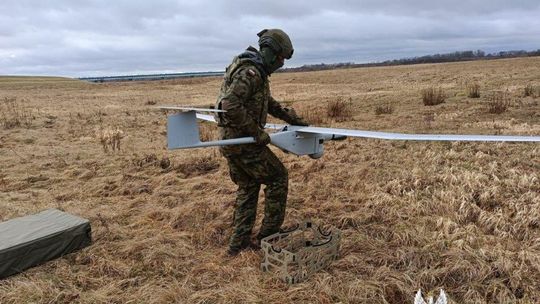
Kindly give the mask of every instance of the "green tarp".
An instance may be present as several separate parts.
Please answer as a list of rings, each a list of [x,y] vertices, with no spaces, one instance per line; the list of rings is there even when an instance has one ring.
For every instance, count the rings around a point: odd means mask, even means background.
[[[91,227],[89,221],[79,217],[54,209],[49,209],[37,214],[13,219],[0,223],[0,279],[23,271],[26,269],[83,248],[91,244]]]

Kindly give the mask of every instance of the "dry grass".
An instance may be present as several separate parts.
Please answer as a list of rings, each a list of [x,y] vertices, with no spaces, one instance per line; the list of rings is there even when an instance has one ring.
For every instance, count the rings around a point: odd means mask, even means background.
[[[487,109],[488,113],[496,114],[500,114],[506,112],[508,109],[511,103],[510,97],[508,92],[497,92],[491,96],[488,102],[488,106]]]
[[[526,97],[530,97],[528,96],[535,98],[540,96],[540,87],[535,87],[531,84],[528,84],[524,87],[523,92],[523,96]]]
[[[480,86],[478,83],[474,82],[475,83],[471,83],[467,84],[467,96],[470,98],[480,98]]]
[[[96,130],[95,136],[97,140],[101,144],[103,149],[105,153],[109,153],[109,148],[113,152],[120,151],[121,147],[121,142],[125,135],[123,131],[117,127],[115,128],[109,127],[105,128]]]
[[[375,114],[377,115],[388,114],[392,114],[394,111],[394,107],[390,104],[385,104],[381,105],[377,105],[375,109]]]
[[[338,121],[344,121],[350,119],[352,116],[352,100],[350,97],[348,101],[341,97],[337,97],[339,98],[328,101],[326,109],[326,113],[329,118]]]
[[[303,119],[307,121],[310,125],[320,125],[325,124],[329,121],[328,120],[327,114],[323,108],[319,106],[310,106],[312,107],[301,108],[303,109],[298,109],[298,112]]]
[[[0,102],[0,123],[4,129],[11,129],[19,127],[23,127],[28,128],[32,126],[32,122],[35,118],[31,112],[31,110],[22,105],[17,99],[16,97],[4,97]]]
[[[201,141],[210,141],[217,140],[218,138],[217,126],[214,124],[204,122],[199,125],[199,134]]]
[[[526,97],[530,96],[534,96],[534,89],[532,85],[529,84],[524,87],[524,96]]]
[[[59,208],[91,220],[95,244],[81,251],[34,268],[0,282],[0,303],[411,303],[418,288],[431,295],[443,288],[453,303],[539,303],[540,266],[540,149],[537,144],[402,142],[354,139],[326,144],[324,157],[318,160],[275,152],[289,170],[290,188],[285,225],[309,217],[342,229],[343,235],[340,259],[302,284],[288,286],[259,270],[261,254],[247,251],[232,260],[224,255],[230,233],[236,186],[230,181],[227,165],[214,148],[166,151],[165,116],[146,102],[154,99],[159,104],[205,105],[215,99],[222,78],[213,78],[106,84],[90,84],[62,79],[0,79],[0,100],[12,96],[40,112],[30,128],[0,129],[0,221],[33,213],[49,208]],[[529,97],[500,116],[487,113],[484,102],[472,102],[463,92],[463,82],[474,76],[487,96],[504,86],[511,99],[522,97],[524,84],[539,85],[540,57],[518,59],[357,69],[304,73],[278,74],[272,77],[272,92],[277,100],[292,100],[298,112],[314,109],[327,124],[337,127],[410,133],[424,131],[427,123],[432,133],[540,135],[538,105]],[[125,132],[120,152],[105,154],[94,138],[94,129],[116,126]],[[428,109],[418,104],[418,92],[435,82],[450,95],[446,104]],[[351,117],[343,121],[328,118],[325,104],[339,96],[351,97]],[[373,108],[390,103],[400,110],[393,115],[375,115]],[[258,227],[264,210],[262,202],[258,210]]]
[[[438,88],[431,87],[424,89],[421,91],[423,104],[427,106],[431,106],[440,104],[444,102],[446,98],[446,94],[442,88]]]
[[[159,159],[157,155],[153,153],[149,154],[147,154],[141,157],[135,156],[131,161],[134,166],[141,169],[144,168],[151,166],[163,168],[161,169],[166,170],[171,167],[171,163],[170,159],[166,156],[165,156],[160,159]]]
[[[352,119],[353,115],[353,105],[352,98],[345,99],[345,97],[339,96],[336,98],[332,98],[324,103],[319,101],[308,104],[296,104],[292,106],[299,114],[303,118],[311,125],[325,125],[334,122],[344,122]]]

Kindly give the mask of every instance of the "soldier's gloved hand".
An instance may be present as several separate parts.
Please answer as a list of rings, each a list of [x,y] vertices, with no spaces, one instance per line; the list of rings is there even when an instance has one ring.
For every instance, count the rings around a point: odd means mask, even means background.
[[[271,141],[269,134],[263,131],[261,131],[258,136],[255,137],[256,143],[257,145],[264,146],[268,145]]]
[[[291,123],[292,125],[303,126],[309,126],[309,123],[308,123],[303,119],[299,117],[296,117]]]
[[[308,126],[309,124],[295,113],[297,112],[292,108],[285,108],[285,110],[290,118],[288,122],[293,125],[302,126]]]

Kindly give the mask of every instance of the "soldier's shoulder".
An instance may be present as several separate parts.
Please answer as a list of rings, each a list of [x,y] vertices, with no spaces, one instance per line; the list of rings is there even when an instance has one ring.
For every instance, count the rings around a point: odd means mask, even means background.
[[[245,77],[256,81],[260,81],[262,80],[262,76],[260,72],[254,65],[250,64],[245,64],[238,68],[237,74],[243,77]]]

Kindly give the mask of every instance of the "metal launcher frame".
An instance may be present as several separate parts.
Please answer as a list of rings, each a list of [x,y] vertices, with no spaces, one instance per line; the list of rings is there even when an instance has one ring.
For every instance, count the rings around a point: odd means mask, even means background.
[[[314,273],[328,266],[332,261],[337,259],[338,255],[341,237],[341,232],[338,228],[331,227],[328,232],[324,232],[321,227],[310,220],[306,220],[293,229],[286,232],[280,232],[267,237],[261,240],[261,247],[264,254],[263,260],[261,264],[261,269],[266,272],[273,272],[285,282],[291,284],[299,283],[307,279]]]

